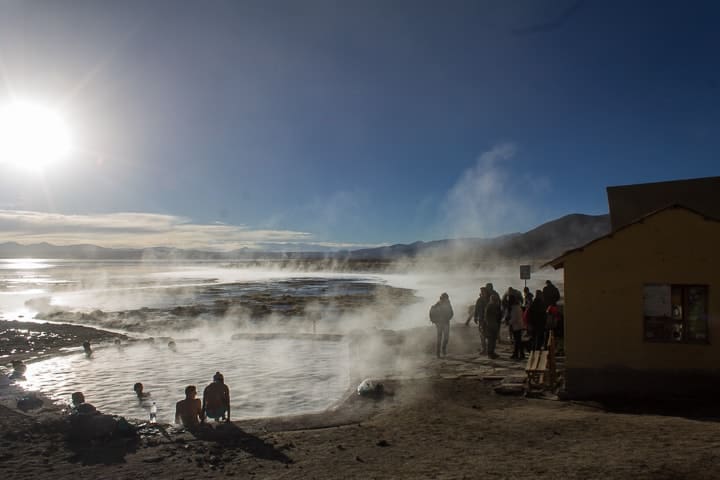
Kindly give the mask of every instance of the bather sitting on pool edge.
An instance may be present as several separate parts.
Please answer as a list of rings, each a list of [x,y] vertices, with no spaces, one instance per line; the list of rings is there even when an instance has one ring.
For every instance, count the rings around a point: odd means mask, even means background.
[[[185,399],[176,403],[175,424],[181,424],[190,429],[198,428],[204,420],[203,411],[200,400],[196,398],[197,392],[195,385],[190,385],[185,388]]]
[[[230,422],[230,403],[229,388],[224,383],[224,377],[220,372],[216,372],[211,383],[204,389],[202,405],[202,416],[205,418],[212,418],[217,421],[224,420]]]

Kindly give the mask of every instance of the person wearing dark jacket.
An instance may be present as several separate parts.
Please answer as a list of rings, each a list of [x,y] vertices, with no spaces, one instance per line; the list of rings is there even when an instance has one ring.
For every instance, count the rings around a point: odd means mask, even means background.
[[[529,308],[528,317],[528,329],[530,330],[531,338],[531,344],[532,350],[540,350],[544,348],[545,340],[546,318],[546,308],[543,299],[543,293],[539,290],[537,290],[533,301]]]
[[[487,354],[489,358],[494,359],[499,357],[495,352],[496,344],[500,329],[500,325],[502,313],[498,295],[490,295],[485,311],[485,318],[487,342]]]
[[[485,311],[488,301],[487,289],[485,287],[481,287],[480,294],[476,302],[474,310],[474,321],[478,326],[481,343],[480,353],[482,354],[487,351],[487,334],[486,336],[487,325],[485,321]]]
[[[431,322],[435,324],[437,330],[436,351],[437,358],[447,355],[447,346],[449,338],[450,321],[454,313],[447,293],[443,293],[437,303],[432,306],[429,313]]]
[[[524,287],[523,293],[522,306],[523,311],[527,309],[532,303],[534,297],[529,288],[530,287]]]
[[[546,280],[546,284],[542,291],[543,295],[543,299],[546,306],[551,306],[556,305],[560,298],[560,294],[558,289],[550,280]]]

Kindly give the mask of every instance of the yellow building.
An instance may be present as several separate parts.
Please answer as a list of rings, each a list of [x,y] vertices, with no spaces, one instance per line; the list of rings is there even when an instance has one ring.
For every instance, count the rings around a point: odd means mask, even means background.
[[[653,395],[661,393],[689,394],[720,389],[720,220],[684,206],[674,205],[659,209],[622,226],[582,247],[567,252],[547,264],[564,269],[566,390],[569,396],[577,398],[610,395]]]

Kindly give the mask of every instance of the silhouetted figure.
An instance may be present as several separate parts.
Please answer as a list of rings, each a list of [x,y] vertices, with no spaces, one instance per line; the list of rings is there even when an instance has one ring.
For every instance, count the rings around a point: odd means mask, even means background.
[[[203,409],[200,400],[196,398],[197,393],[195,385],[190,385],[185,388],[185,399],[177,402],[176,404],[175,423],[181,424],[191,429],[199,427],[200,423],[204,422]]]
[[[533,294],[531,292],[530,288],[526,286],[523,291],[523,297],[522,306],[523,310],[526,310],[531,305],[534,298]]]
[[[487,328],[487,324],[485,318],[485,312],[487,304],[489,300],[488,292],[486,287],[481,287],[479,296],[476,302],[474,310],[474,321],[478,326],[481,344],[479,351],[482,354],[486,353],[487,349],[487,336],[486,332]]]
[[[529,308],[528,317],[528,329],[530,330],[531,338],[531,346],[532,350],[540,350],[544,348],[545,342],[546,316],[546,308],[543,299],[543,293],[539,290],[537,290],[533,302]]]
[[[546,329],[547,331],[546,338],[549,338],[549,332],[553,333],[558,350],[562,351],[564,346],[563,338],[564,336],[564,324],[563,313],[561,307],[557,305],[551,305],[547,307],[547,322]]]
[[[487,342],[487,354],[490,359],[495,359],[499,357],[495,352],[497,340],[500,330],[502,312],[498,294],[490,294],[488,303],[485,310],[485,315]]]
[[[442,293],[437,303],[432,306],[429,313],[430,321],[435,325],[437,330],[436,349],[436,356],[439,358],[447,354],[447,346],[449,338],[449,325],[450,321],[453,316],[453,310],[447,293]]]
[[[546,284],[542,291],[543,295],[543,300],[546,306],[555,306],[560,299],[560,294],[557,288],[550,280],[546,280]]]
[[[84,341],[82,345],[86,356],[89,357],[92,355],[92,350],[90,342],[87,340],[85,341]]]
[[[142,400],[147,398],[150,397],[150,393],[144,392],[144,386],[142,383],[138,382],[134,384],[133,389],[137,396],[138,400]]]
[[[522,343],[522,333],[524,325],[522,319],[522,311],[518,297],[515,295],[510,295],[508,308],[510,313],[509,321],[508,321],[512,334],[514,349],[511,358],[521,360],[525,358]]]
[[[92,415],[99,414],[96,408],[91,404],[85,402],[85,398],[83,392],[74,392],[71,396],[72,405],[71,414]]]
[[[20,360],[12,361],[13,370],[9,377],[10,379],[17,380],[24,380],[26,379],[25,375],[27,368],[26,364]]]
[[[168,348],[172,351],[174,352],[178,350],[177,349],[176,342],[172,340],[171,339],[168,343]]]
[[[501,309],[503,313],[502,316],[503,321],[508,327],[508,338],[512,341],[514,337],[513,329],[510,324],[511,306],[511,301],[513,305],[517,303],[519,305],[522,301],[522,293],[510,286],[509,286],[506,292],[501,299]]]
[[[72,395],[72,407],[69,418],[71,428],[68,433],[70,437],[75,440],[79,440],[88,441],[101,438],[106,438],[118,435],[135,435],[135,428],[122,417],[117,418],[110,415],[106,415],[97,410],[92,404],[86,402],[82,392],[74,392]]]
[[[491,297],[495,296],[499,305],[500,303],[500,296],[498,292],[494,290],[494,287],[492,283],[487,283],[485,287],[487,291],[488,296],[488,300]]]
[[[212,418],[218,421],[222,419],[230,422],[230,400],[229,389],[224,383],[224,377],[219,371],[213,377],[213,382],[204,389],[202,405],[202,416],[206,418]]]

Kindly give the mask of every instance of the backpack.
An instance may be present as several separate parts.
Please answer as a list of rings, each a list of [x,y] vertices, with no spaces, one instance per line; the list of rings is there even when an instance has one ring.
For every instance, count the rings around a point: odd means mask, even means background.
[[[438,319],[439,320],[438,316],[439,312],[438,311],[439,306],[436,302],[436,304],[432,305],[429,312],[430,320],[433,323],[437,323]]]

